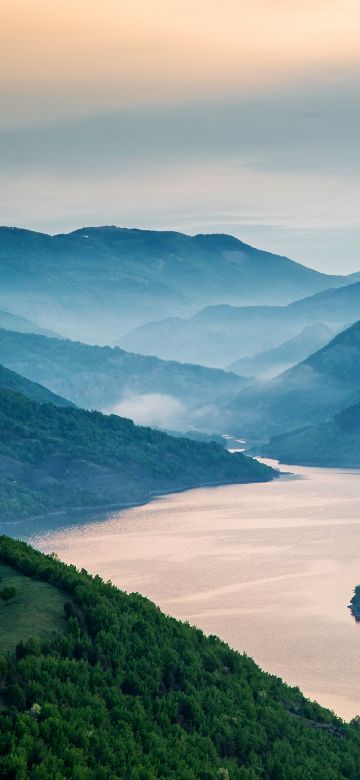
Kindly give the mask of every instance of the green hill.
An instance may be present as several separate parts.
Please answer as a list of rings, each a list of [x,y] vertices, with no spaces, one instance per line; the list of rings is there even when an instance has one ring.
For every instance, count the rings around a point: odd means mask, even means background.
[[[251,659],[234,651],[214,636],[205,637],[201,631],[166,616],[151,602],[137,594],[126,595],[112,585],[40,553],[25,544],[0,537],[0,562],[34,583],[34,589],[45,586],[59,592],[59,601],[64,600],[64,626],[54,624],[54,634],[44,639],[35,621],[32,638],[19,639],[14,653],[0,655],[2,687],[2,711],[0,715],[0,775],[3,780],[236,780],[358,780],[360,773],[360,731],[356,722],[347,726],[331,712],[305,699],[297,688],[289,688],[281,680],[261,671]],[[18,624],[20,594],[16,591],[7,606],[1,606],[10,631]]]
[[[71,407],[62,408],[49,404],[39,404],[16,393],[0,390],[0,507],[2,519],[18,519],[51,509],[141,502],[149,499],[154,493],[174,491],[203,484],[235,483],[271,480],[277,473],[258,462],[240,454],[231,455],[217,443],[205,444],[183,438],[174,438],[162,432],[134,425],[133,421],[113,415],[108,416]]]
[[[263,449],[264,454],[290,464],[317,465],[331,467],[360,467],[360,403],[345,410],[334,416],[332,420],[314,426],[310,426],[274,437],[270,441]]]

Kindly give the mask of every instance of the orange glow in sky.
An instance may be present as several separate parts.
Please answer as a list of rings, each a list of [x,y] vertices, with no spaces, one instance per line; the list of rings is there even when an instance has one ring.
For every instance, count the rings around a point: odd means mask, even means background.
[[[9,126],[18,120],[34,120],[29,111],[29,93],[33,95],[40,115],[57,114],[54,92],[62,111],[76,114],[80,111],[110,109],[149,101],[162,102],[238,92],[245,93],[302,74],[311,74],[316,69],[348,68],[359,62],[360,0],[221,0],[96,0],[5,0],[0,31],[0,50],[1,54],[0,87],[4,93],[6,116],[1,120]]]

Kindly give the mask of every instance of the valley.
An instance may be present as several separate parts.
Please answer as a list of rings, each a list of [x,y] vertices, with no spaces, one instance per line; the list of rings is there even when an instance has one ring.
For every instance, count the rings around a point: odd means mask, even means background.
[[[63,236],[0,231],[0,259],[7,281],[0,295],[0,481],[0,670],[0,724],[9,738],[0,756],[0,773],[12,780],[15,765],[32,767],[33,776],[56,765],[59,777],[97,777],[99,761],[105,777],[117,780],[120,771],[137,780],[159,777],[252,780],[302,780],[303,772],[320,780],[357,780],[359,694],[355,685],[359,641],[357,620],[360,450],[359,445],[360,286],[356,278],[321,275],[284,258],[257,251],[228,236],[190,236],[111,228],[85,229]],[[8,721],[8,714],[24,724],[25,741]],[[93,287],[107,303],[102,317]],[[153,323],[147,318],[170,313],[177,316]],[[51,285],[40,281],[50,268]],[[57,738],[49,736],[55,716]],[[149,734],[157,733],[149,750]],[[278,300],[270,305],[276,286]]]
[[[360,440],[359,1],[324,2],[167,0],[48,2],[44,0],[5,0],[1,26],[0,135],[0,780],[360,780]]]

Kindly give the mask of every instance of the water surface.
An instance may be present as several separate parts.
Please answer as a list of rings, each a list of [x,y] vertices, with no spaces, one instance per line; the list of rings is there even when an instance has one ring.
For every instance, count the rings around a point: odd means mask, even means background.
[[[37,533],[30,541],[46,552],[55,551],[62,559],[99,574],[127,591],[138,591],[155,601],[165,612],[197,625],[209,633],[216,633],[233,647],[250,654],[263,669],[276,674],[347,719],[360,712],[360,688],[358,674],[360,655],[360,624],[356,624],[347,607],[355,584],[360,582],[360,471],[290,467],[300,479],[283,478],[270,483],[197,489],[160,498],[147,505],[110,513],[104,518],[55,531]]]

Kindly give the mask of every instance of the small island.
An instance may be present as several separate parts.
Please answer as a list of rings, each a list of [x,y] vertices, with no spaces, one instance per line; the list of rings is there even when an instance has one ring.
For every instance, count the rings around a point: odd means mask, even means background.
[[[350,603],[348,606],[353,616],[357,622],[360,622],[360,585],[357,585],[354,590],[354,594],[351,599]]]

